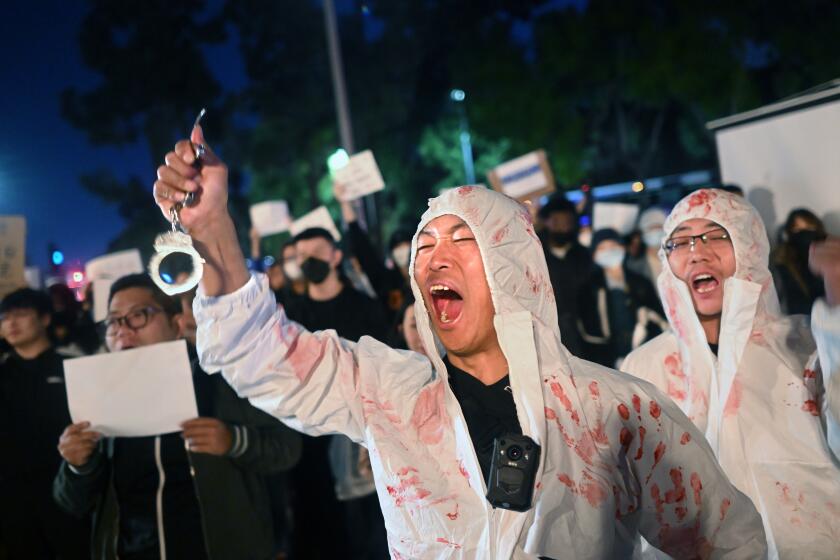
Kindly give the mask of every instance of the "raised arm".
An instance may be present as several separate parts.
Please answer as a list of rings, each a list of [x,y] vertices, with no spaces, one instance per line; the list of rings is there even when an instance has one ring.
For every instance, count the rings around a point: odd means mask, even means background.
[[[357,344],[340,338],[334,330],[310,332],[287,318],[282,308],[278,307],[264,275],[255,275],[242,288],[231,294],[213,298],[199,292],[193,307],[198,327],[197,346],[202,367],[207,372],[221,371],[225,378],[241,397],[247,398],[256,407],[282,420],[291,427],[312,435],[343,433],[358,443],[364,439],[366,406],[376,402],[397,401],[412,394],[431,378],[430,363],[417,354],[392,349],[370,337],[363,337]]]
[[[816,364],[809,364],[809,371],[821,373],[822,394],[820,396],[819,410],[825,427],[827,443],[835,458],[840,462],[840,238],[830,238],[824,242],[812,244],[810,251],[810,265],[813,271],[823,277],[826,297],[815,302],[811,316],[811,329],[816,342],[818,359]]]
[[[196,126],[189,141],[183,140],[166,157],[154,186],[155,200],[167,218],[172,206],[184,200],[187,192],[196,193],[196,203],[179,211],[181,222],[191,235],[197,249],[207,262],[194,307],[197,326],[197,347],[203,370],[210,372],[220,371],[237,393],[265,412],[281,419],[293,428],[312,434],[342,433],[359,442],[364,437],[362,399],[366,393],[384,390],[374,380],[377,369],[371,365],[376,361],[382,362],[389,349],[371,339],[358,345],[339,338],[334,331],[311,333],[287,319],[284,312],[278,307],[264,275],[251,276],[246,267],[233,223],[227,208],[227,168],[205,143],[201,129]],[[198,169],[194,166],[196,145],[204,145],[205,151]],[[364,359],[367,351],[376,353],[376,359]],[[364,384],[364,377],[370,378],[367,389]],[[362,372],[361,362],[369,366]]]
[[[206,261],[201,284],[206,295],[215,296],[232,293],[245,284],[250,277],[237,237],[235,228],[227,207],[228,195],[228,169],[205,142],[201,126],[196,126],[192,132],[190,140],[183,140],[177,143],[174,150],[165,155],[165,164],[160,166],[157,171],[158,180],[154,183],[154,197],[165,218],[169,221],[171,209],[175,204],[184,202],[187,193],[195,193],[195,201],[191,206],[180,209],[180,222],[193,239],[195,247]],[[197,167],[194,146],[204,146],[205,151]]]

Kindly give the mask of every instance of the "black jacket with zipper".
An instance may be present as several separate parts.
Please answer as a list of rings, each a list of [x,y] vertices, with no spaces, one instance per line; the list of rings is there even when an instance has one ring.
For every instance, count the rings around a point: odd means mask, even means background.
[[[199,415],[223,420],[242,443],[238,456],[219,457],[207,454],[187,452],[200,518],[204,547],[211,560],[271,558],[273,548],[271,517],[263,475],[292,468],[300,456],[301,440],[298,434],[237,396],[220,375],[208,376],[195,365],[193,377]],[[161,463],[160,458],[144,456],[153,453],[155,437],[149,438],[126,438],[116,447],[113,438],[104,439],[88,464],[77,474],[63,461],[54,480],[53,496],[62,508],[79,517],[93,511],[92,556],[95,560],[116,558],[119,539],[120,513],[114,477],[132,481],[132,469],[140,469],[150,461]],[[179,534],[195,523],[188,524],[163,533],[168,552],[187,539]],[[115,447],[120,451],[145,453],[134,461],[114,458]],[[168,503],[163,499],[162,519],[166,520]],[[144,447],[143,442],[129,440],[152,440],[152,444]],[[181,435],[160,435],[161,440]],[[166,445],[159,443],[158,449],[166,449]],[[196,551],[195,557],[201,557],[201,551]],[[158,538],[156,529],[153,540]]]
[[[615,299],[611,298],[604,271],[594,263],[590,268],[584,285],[578,293],[579,319],[578,326],[584,344],[581,356],[588,360],[613,368],[617,368],[617,361],[631,350],[661,333],[667,326],[661,304],[654,286],[646,277],[633,272],[624,266],[624,274],[625,284],[622,304],[625,308],[623,312],[628,314],[634,324],[630,332],[616,333],[616,326],[611,323],[611,317],[618,310],[614,309]],[[644,329],[644,337],[634,341],[632,336],[638,328]]]

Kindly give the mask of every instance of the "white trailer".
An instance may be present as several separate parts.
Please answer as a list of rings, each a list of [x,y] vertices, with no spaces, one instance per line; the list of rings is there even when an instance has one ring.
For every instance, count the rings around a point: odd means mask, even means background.
[[[772,242],[776,242],[776,233],[791,209],[803,207],[810,209],[822,219],[830,233],[840,236],[840,78],[797,95],[761,108],[709,122],[706,127],[715,133],[721,181],[742,186],[747,197],[759,210],[767,226]]]

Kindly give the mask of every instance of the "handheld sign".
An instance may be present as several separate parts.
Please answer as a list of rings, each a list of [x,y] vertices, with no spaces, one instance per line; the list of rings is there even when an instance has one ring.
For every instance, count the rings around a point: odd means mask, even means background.
[[[26,222],[23,216],[0,216],[0,297],[26,285],[25,272],[25,248]]]
[[[25,278],[27,285],[31,288],[36,290],[40,290],[42,285],[41,282],[41,270],[37,267],[25,267]]]
[[[488,178],[494,189],[520,201],[532,199],[555,191],[555,184],[553,175],[543,150],[538,150],[504,163],[496,167],[488,173]]]
[[[145,272],[140,252],[136,249],[130,249],[101,256],[87,262],[85,268],[86,277],[93,285],[93,309],[94,321],[98,322],[104,320],[107,314],[108,297],[111,285],[118,279],[125,275]]]
[[[64,366],[68,406],[73,422],[89,421],[92,429],[110,437],[134,437],[149,436],[180,431],[180,423],[198,417],[191,369],[185,340],[178,340],[117,352],[94,355],[64,361]]]
[[[347,164],[334,172],[334,179],[340,186],[340,193],[337,193],[341,201],[352,201],[384,189],[385,184],[380,171],[371,150],[366,150],[351,157]]]
[[[639,211],[639,206],[634,204],[597,202],[593,206],[593,232],[605,228],[611,228],[617,231],[621,235],[626,235],[633,231]]]
[[[295,236],[299,233],[307,229],[317,227],[325,229],[332,234],[336,242],[341,241],[341,236],[333,220],[325,206],[321,206],[301,217],[292,223],[290,230],[291,235]]]
[[[249,211],[252,224],[261,237],[288,231],[292,224],[292,220],[289,211],[287,202],[282,200],[262,202],[251,206]]]

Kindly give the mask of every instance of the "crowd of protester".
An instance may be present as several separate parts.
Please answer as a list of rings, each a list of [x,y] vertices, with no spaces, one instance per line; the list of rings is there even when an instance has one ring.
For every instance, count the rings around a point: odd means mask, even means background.
[[[195,290],[176,298],[166,296],[145,274],[122,277],[110,288],[108,318],[99,326],[92,321],[90,290],[81,304],[67,285],[57,284],[44,291],[25,288],[6,295],[0,303],[0,332],[5,350],[0,360],[0,439],[5,453],[0,468],[0,559],[103,558],[387,558],[389,549],[368,450],[342,434],[314,437],[297,433],[237,395],[221,376],[204,374],[195,355],[196,322],[192,309]],[[650,380],[670,396],[685,397],[685,391],[646,370],[647,365],[683,348],[675,342],[646,359],[644,344],[673,329],[675,315],[660,298],[663,243],[674,235],[668,209],[654,206],[641,210],[635,231],[624,235],[611,228],[582,229],[578,208],[561,194],[550,197],[535,213],[534,226],[544,251],[562,343],[573,356],[632,373]],[[287,317],[310,331],[332,331],[353,342],[367,335],[396,347],[423,353],[409,278],[409,260],[415,223],[401,224],[380,251],[361,226],[351,203],[341,203],[343,239],[339,244],[326,229],[310,228],[287,241],[265,269],[260,236],[252,230],[249,262],[266,275],[271,290]],[[184,423],[182,432],[142,438],[107,438],[71,421],[64,389],[63,359],[103,352],[116,352],[181,338],[189,342],[199,417]],[[786,314],[808,314],[817,300],[825,296],[823,280],[809,268],[809,247],[828,236],[816,214],[799,208],[788,215],[767,262],[755,264],[771,274]],[[750,463],[728,457],[724,469],[736,484],[745,476],[733,465]],[[464,380],[456,376],[453,391],[468,391]],[[767,501],[767,489],[746,494]],[[732,235],[736,225],[714,219]],[[162,500],[157,493],[163,478],[167,489]],[[809,367],[794,360],[796,369]]]

